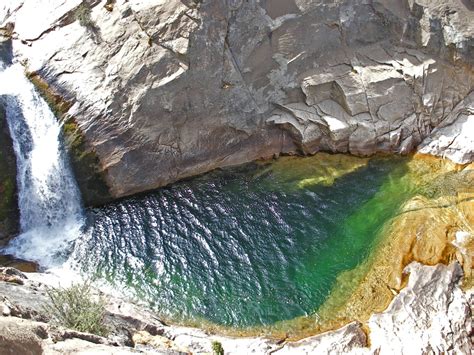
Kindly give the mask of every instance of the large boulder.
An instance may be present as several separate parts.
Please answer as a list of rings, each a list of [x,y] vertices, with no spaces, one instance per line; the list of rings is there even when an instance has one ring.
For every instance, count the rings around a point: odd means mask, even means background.
[[[63,113],[72,129],[73,165],[87,203],[98,203],[109,197],[116,198],[161,186],[182,178],[220,167],[285,153],[312,154],[320,150],[366,155],[382,152],[408,153],[430,135],[434,128],[447,119],[455,108],[462,111],[473,88],[474,23],[469,1],[387,0],[362,1],[266,0],[209,0],[75,1],[53,0],[46,6],[22,0],[9,0],[0,6],[0,23],[15,23],[14,48],[17,56],[28,61],[28,69],[46,82],[48,89],[69,103]],[[91,191],[100,184],[100,193]]]

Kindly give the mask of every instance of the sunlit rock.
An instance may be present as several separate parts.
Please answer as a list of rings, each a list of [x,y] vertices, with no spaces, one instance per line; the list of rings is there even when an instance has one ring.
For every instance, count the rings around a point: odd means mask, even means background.
[[[112,4],[91,2],[89,26],[81,26],[77,18],[79,1],[50,0],[47,7],[20,0],[10,0],[0,8],[0,23],[14,23],[14,48],[18,58],[27,62],[27,70],[36,72],[58,93],[72,104],[67,114],[73,116],[84,143],[81,148],[96,155],[95,168],[107,185],[112,199],[151,189],[216,168],[289,152],[312,154],[320,150],[366,156],[378,152],[410,153],[431,134],[428,151],[464,162],[473,158],[458,137],[452,146],[440,129],[431,135],[434,128],[446,122],[455,108],[472,92],[473,74],[471,69],[473,28],[469,6],[454,0],[433,2],[420,0],[403,3],[392,0],[379,0],[370,5],[365,2],[263,1],[117,1]],[[75,168],[82,191],[88,190],[87,173]],[[73,160],[74,166],[86,166],[79,153]],[[463,142],[471,144],[472,134],[467,133]],[[87,203],[99,203],[88,196]]]

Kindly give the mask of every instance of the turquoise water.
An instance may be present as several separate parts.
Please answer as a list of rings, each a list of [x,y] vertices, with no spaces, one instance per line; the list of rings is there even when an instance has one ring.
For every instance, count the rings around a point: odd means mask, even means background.
[[[274,164],[251,164],[241,168],[218,171],[140,196],[88,211],[89,236],[77,241],[74,254],[84,271],[106,279],[155,308],[161,315],[177,321],[203,320],[221,325],[237,327],[260,326],[311,314],[326,300],[338,275],[342,272],[354,268],[365,260],[376,245],[378,233],[384,222],[394,215],[409,192],[395,190],[381,198],[381,187],[394,186],[390,181],[398,181],[406,172],[406,159],[387,159],[377,158],[353,171],[335,179],[333,183],[303,183],[309,173],[304,169],[294,169],[289,166]],[[298,164],[313,164],[315,158],[300,159]]]

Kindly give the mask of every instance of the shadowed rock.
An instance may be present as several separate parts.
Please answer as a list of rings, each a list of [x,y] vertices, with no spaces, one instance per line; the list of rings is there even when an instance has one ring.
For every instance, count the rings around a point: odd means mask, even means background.
[[[2,98],[0,95],[0,246],[6,245],[9,240],[19,232],[19,218],[18,203],[16,193],[17,189],[16,184],[16,162],[9,130],[5,115],[6,115],[2,102]]]

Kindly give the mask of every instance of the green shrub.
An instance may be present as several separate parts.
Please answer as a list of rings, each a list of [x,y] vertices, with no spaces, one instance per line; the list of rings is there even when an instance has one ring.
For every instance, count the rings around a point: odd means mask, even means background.
[[[223,347],[221,343],[217,341],[213,341],[212,344],[212,350],[214,355],[224,355],[224,351]]]
[[[84,27],[94,27],[94,23],[92,19],[91,18],[91,8],[85,3],[81,3],[76,9],[74,15],[75,15],[75,19],[79,21],[80,25]]]
[[[74,284],[67,288],[48,288],[47,293],[50,300],[49,304],[45,305],[45,309],[52,317],[57,324],[69,328],[82,332],[96,334],[102,336],[106,336],[108,331],[104,323],[105,307],[105,302],[102,298],[97,301],[92,297],[90,284],[87,283],[83,284]]]

